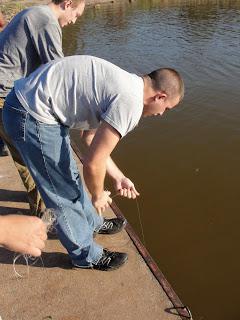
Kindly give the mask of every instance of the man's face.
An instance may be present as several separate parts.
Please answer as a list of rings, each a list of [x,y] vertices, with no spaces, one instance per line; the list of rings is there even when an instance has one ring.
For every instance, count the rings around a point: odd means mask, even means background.
[[[174,108],[179,102],[179,97],[171,99],[166,97],[166,95],[156,95],[156,96],[150,99],[146,105],[144,105],[143,112],[143,117],[156,116],[162,116],[165,111]]]
[[[63,13],[61,17],[59,18],[59,22],[62,28],[63,27],[71,23],[73,24],[76,22],[77,18],[81,16],[83,13],[85,6],[85,2],[80,2],[77,6],[73,6],[73,5],[71,0],[67,1],[66,1]]]

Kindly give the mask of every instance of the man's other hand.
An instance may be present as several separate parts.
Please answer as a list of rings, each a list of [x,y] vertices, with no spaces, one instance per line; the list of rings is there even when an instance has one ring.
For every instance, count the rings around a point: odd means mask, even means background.
[[[112,202],[112,199],[110,197],[111,192],[109,191],[103,191],[103,192],[100,197],[94,198],[93,197],[92,202],[97,211],[100,215],[107,209]]]

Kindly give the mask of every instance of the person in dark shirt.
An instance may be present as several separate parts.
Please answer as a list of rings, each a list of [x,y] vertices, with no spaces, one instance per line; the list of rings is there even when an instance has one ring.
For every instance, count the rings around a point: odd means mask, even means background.
[[[76,22],[77,18],[81,16],[84,10],[85,4],[84,0],[53,0],[47,5],[33,6],[18,13],[3,30],[0,34],[0,137],[4,140],[8,147],[23,183],[26,189],[31,214],[40,216],[45,207],[44,203],[37,189],[34,181],[19,153],[5,132],[2,122],[2,108],[5,98],[12,88],[15,80],[27,76],[41,65],[55,59],[63,58],[62,43],[62,27]],[[2,151],[4,152],[4,145],[2,145]]]

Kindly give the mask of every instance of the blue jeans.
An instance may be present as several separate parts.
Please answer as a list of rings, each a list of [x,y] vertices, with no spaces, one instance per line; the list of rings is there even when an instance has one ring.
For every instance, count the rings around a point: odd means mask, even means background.
[[[31,116],[22,106],[16,96],[13,89],[6,99],[3,111],[3,121],[5,130],[12,140],[14,144],[19,151],[24,161],[28,167],[47,208],[53,208],[57,214],[57,229],[60,241],[67,250],[73,263],[82,266],[91,266],[92,263],[96,263],[102,256],[103,248],[93,241],[93,232],[103,223],[103,219],[96,212],[87,193],[84,188],[71,150],[69,135],[69,128],[60,124],[51,125],[40,122]]]
[[[0,149],[3,149],[5,145],[4,141],[0,138]]]

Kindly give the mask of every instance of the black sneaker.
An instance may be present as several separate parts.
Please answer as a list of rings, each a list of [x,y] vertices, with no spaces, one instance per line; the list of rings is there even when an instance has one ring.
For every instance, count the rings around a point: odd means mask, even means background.
[[[6,145],[5,145],[1,147],[0,148],[0,157],[8,156],[9,154],[8,149]]]
[[[118,218],[114,218],[110,219],[104,218],[103,224],[101,225],[99,229],[95,231],[98,234],[115,234],[119,232],[126,226],[127,222],[126,218],[125,220]]]
[[[90,268],[101,271],[111,271],[117,269],[123,265],[127,260],[128,258],[126,253],[114,252],[108,251],[107,249],[103,249],[103,254],[102,256],[96,264],[94,264],[87,266],[82,266],[75,264],[73,265],[78,268],[90,269]]]

